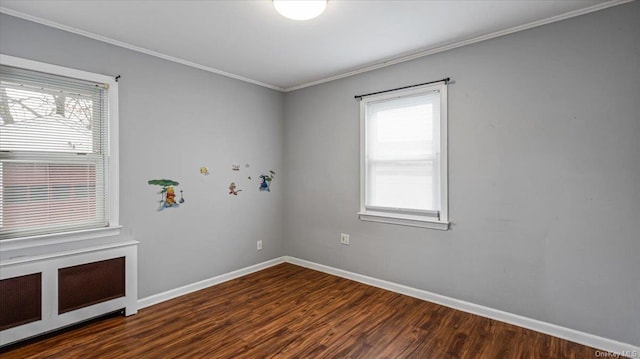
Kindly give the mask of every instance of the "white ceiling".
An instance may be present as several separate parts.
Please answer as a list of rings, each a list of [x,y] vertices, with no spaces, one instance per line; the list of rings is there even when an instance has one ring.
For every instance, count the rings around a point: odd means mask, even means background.
[[[326,10],[320,17],[307,21],[288,20],[276,13],[270,1],[206,1],[172,0],[152,1],[2,0],[0,12],[32,20],[228,76],[284,91],[303,87],[474,42],[612,6],[626,1],[579,0],[563,1],[530,0],[404,1],[363,1],[330,0]]]

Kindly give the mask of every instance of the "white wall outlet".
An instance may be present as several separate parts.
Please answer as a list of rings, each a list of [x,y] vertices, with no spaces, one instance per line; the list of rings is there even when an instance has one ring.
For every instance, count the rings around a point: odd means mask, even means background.
[[[262,245],[262,240],[258,240],[257,243],[257,249],[258,251],[262,250],[263,246]]]
[[[349,242],[350,238],[349,234],[341,233],[340,236],[340,243],[345,245],[349,245]]]

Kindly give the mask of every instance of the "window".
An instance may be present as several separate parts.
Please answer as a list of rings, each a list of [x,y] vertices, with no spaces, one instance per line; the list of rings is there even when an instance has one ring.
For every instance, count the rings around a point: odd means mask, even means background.
[[[33,238],[38,239],[51,236],[108,231],[118,228],[117,195],[117,137],[108,131],[117,129],[117,82],[109,77],[8,56],[0,54],[0,240]]]
[[[447,185],[447,90],[445,82],[432,84],[376,94],[363,97],[361,101],[361,209],[359,213],[361,219],[365,220],[446,230],[448,226]]]

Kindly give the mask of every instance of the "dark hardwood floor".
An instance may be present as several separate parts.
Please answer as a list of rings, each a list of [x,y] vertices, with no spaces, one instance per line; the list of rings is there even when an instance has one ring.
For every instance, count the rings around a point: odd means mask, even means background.
[[[6,358],[389,358],[596,358],[594,349],[522,328],[470,314],[290,264],[281,264],[256,273],[146,308],[131,317],[112,317],[93,322],[52,336],[11,347],[0,356]]]

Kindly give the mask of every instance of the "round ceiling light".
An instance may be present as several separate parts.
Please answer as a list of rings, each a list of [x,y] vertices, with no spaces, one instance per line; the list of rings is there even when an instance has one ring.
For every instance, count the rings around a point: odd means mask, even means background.
[[[273,0],[273,6],[282,16],[296,20],[308,20],[318,16],[326,9],[327,0]]]

